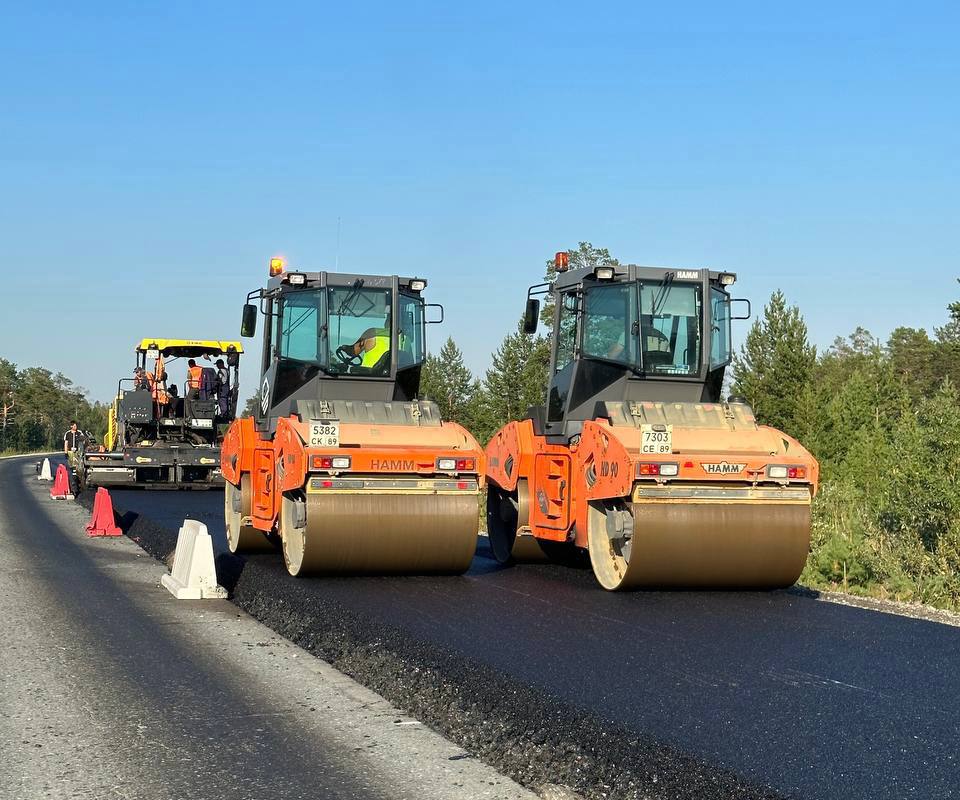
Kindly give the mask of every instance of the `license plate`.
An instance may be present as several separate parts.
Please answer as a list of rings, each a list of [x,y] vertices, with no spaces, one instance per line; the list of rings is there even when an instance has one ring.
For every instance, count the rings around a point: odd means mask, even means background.
[[[311,422],[309,447],[334,448],[339,447],[339,421],[329,421],[327,422]]]
[[[646,455],[657,455],[670,454],[672,451],[672,426],[663,426],[665,430],[655,430],[653,425],[641,425],[641,454]]]

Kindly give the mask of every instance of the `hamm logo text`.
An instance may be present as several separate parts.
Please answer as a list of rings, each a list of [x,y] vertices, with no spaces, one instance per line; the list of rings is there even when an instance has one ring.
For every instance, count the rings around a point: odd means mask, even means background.
[[[704,471],[711,474],[738,474],[742,472],[746,465],[743,463],[729,463],[724,461],[717,463],[701,463]]]

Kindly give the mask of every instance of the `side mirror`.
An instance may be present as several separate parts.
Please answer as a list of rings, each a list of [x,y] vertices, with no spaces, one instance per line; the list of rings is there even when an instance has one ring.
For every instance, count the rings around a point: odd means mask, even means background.
[[[540,303],[539,299],[533,298],[528,298],[526,305],[523,322],[523,332],[526,334],[533,334],[537,331],[540,313]]]
[[[241,337],[248,338],[252,337],[256,334],[258,307],[252,304],[244,304],[243,311],[241,329]]]
[[[750,319],[752,312],[752,307],[749,299],[743,298],[732,298],[729,300],[732,313],[734,303],[746,304],[745,312],[739,315],[733,314],[731,317],[732,320],[746,320]]]
[[[442,304],[426,304],[422,307],[424,308],[425,322],[427,324],[438,324],[444,322],[444,310]],[[427,311],[427,309],[434,309],[432,313]]]

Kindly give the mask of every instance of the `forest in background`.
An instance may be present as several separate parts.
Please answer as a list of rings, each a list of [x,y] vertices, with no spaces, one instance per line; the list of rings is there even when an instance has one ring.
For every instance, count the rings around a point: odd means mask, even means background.
[[[86,390],[76,385],[67,376],[38,367],[20,369],[10,361],[0,358],[0,453],[8,454],[55,450],[62,450],[64,433],[69,427],[71,421],[76,420],[80,429],[100,438],[106,431],[107,406],[99,403],[90,403],[86,396]]]

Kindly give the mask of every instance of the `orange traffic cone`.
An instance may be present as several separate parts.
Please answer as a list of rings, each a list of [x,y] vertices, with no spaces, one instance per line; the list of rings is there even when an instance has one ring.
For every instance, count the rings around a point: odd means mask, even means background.
[[[71,491],[68,471],[65,465],[60,464],[57,469],[53,487],[51,488],[50,495],[52,499],[62,499],[73,500],[74,496]]]
[[[86,531],[89,537],[108,536],[119,536],[123,534],[115,524],[112,503],[109,493],[105,487],[99,487],[96,492],[91,521],[86,527]]]

